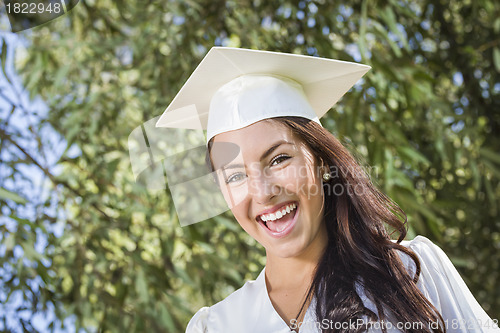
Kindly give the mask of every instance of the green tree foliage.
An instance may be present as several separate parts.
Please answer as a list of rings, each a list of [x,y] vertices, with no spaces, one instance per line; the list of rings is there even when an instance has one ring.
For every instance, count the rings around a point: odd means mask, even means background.
[[[347,144],[370,169],[374,181],[407,212],[410,226],[409,237],[422,233],[437,242],[449,255],[484,308],[494,318],[500,313],[500,291],[497,282],[500,277],[500,224],[498,206],[500,195],[500,78],[500,4],[495,1],[448,0],[356,1],[135,1],[84,0],[67,15],[26,33],[30,43],[26,50],[17,52],[17,67],[31,96],[41,96],[50,107],[46,122],[65,139],[68,148],[57,163],[57,173],[29,157],[24,142],[3,118],[1,129],[2,149],[16,150],[17,164],[6,163],[13,180],[20,163],[40,168],[46,176],[45,188],[51,190],[45,204],[39,205],[33,219],[18,218],[18,213],[30,205],[12,188],[0,188],[2,214],[15,223],[15,228],[2,226],[2,244],[7,250],[0,260],[4,270],[15,273],[10,281],[1,280],[7,295],[18,289],[32,296],[33,313],[53,304],[60,319],[75,314],[77,327],[108,332],[138,331],[181,332],[195,309],[221,300],[248,279],[255,278],[264,263],[263,250],[241,230],[228,213],[196,225],[180,228],[169,192],[152,193],[134,181],[128,156],[127,139],[133,129],[161,113],[211,46],[223,45],[315,55],[369,64],[373,68],[327,116],[322,123]],[[35,239],[41,235],[48,239],[42,253],[33,252]],[[57,223],[64,225],[64,232],[56,238],[50,227]],[[30,283],[40,277],[39,290],[31,290]],[[15,256],[15,248],[22,249],[23,256]]]

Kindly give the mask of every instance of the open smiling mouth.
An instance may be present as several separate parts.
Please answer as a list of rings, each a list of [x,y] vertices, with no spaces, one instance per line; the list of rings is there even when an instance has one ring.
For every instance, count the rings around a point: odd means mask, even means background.
[[[274,237],[280,237],[284,236],[290,232],[295,224],[298,207],[297,202],[291,202],[284,205],[277,210],[272,213],[262,214],[257,217],[258,222]]]

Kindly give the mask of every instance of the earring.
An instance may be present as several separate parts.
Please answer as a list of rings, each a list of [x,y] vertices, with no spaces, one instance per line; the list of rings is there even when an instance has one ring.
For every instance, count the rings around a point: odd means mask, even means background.
[[[324,173],[322,177],[325,182],[329,181],[331,178],[331,177],[330,173]]]

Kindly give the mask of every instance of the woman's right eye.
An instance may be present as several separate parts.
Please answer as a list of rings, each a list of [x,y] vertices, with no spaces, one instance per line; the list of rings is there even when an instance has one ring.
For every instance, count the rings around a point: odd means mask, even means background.
[[[243,180],[246,176],[245,174],[240,172],[241,173],[236,173],[228,177],[226,181],[226,184],[235,183]]]

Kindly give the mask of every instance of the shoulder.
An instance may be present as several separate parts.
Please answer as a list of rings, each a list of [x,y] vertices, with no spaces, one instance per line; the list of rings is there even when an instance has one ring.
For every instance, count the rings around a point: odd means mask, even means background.
[[[426,237],[420,235],[409,241],[403,241],[402,245],[407,247],[413,251],[419,260],[420,266],[420,272],[418,282],[419,288],[429,297],[435,301],[433,303],[439,304],[443,302],[442,296],[454,295],[458,289],[467,289],[465,283],[449,258],[441,248]],[[413,272],[415,268],[413,260],[406,255],[406,262],[411,261],[408,265],[412,268]]]
[[[444,290],[448,290],[452,285],[443,285],[444,282],[450,281],[458,281],[463,282],[461,278],[450,260],[440,247],[427,238],[419,235],[412,240],[404,240],[400,244],[413,251],[419,261],[420,271],[418,275],[417,286],[427,299],[428,299],[438,308],[440,307],[442,295]],[[416,273],[416,263],[410,256],[399,250],[399,255],[409,274],[413,277]]]
[[[493,330],[494,323],[474,297],[452,262],[440,247],[424,236],[417,236],[412,240],[400,242],[402,245],[412,250],[418,258],[420,263],[420,272],[417,285],[424,295],[436,308],[440,313],[444,320],[457,320],[474,328],[474,332],[483,332],[484,327],[492,328],[491,332],[500,332],[500,330]],[[410,270],[415,271],[415,264],[407,254],[401,256],[404,263]],[[485,325],[482,327],[478,327],[481,323]],[[466,332],[460,330],[456,332]]]
[[[191,319],[188,324],[186,329],[186,333],[203,333],[207,332],[207,323],[210,311],[209,307],[201,307],[203,308],[199,309]]]
[[[442,251],[439,247],[426,237],[421,235],[417,235],[413,240],[403,240],[400,245],[402,245],[413,250],[415,252],[423,253],[436,251],[437,250]]]
[[[425,270],[427,273],[443,274],[443,264],[451,264],[451,261],[440,247],[424,236],[418,235],[412,240],[403,240],[400,244],[414,252],[419,260],[420,264],[421,272]],[[412,276],[415,274],[416,268],[415,262],[407,254],[400,251],[400,257],[409,272]]]
[[[254,303],[262,294],[263,290],[259,283],[260,275],[258,279],[246,282],[242,287],[232,293],[223,300],[209,307],[203,307],[192,317],[186,329],[186,333],[194,333],[219,332],[221,327],[227,329],[234,324],[235,332],[245,319],[252,318],[248,316],[250,311],[249,305]]]
[[[416,253],[421,256],[430,255],[436,255],[441,256],[445,254],[441,248],[426,237],[419,235],[412,240],[402,241],[402,245],[407,247],[411,249]]]

